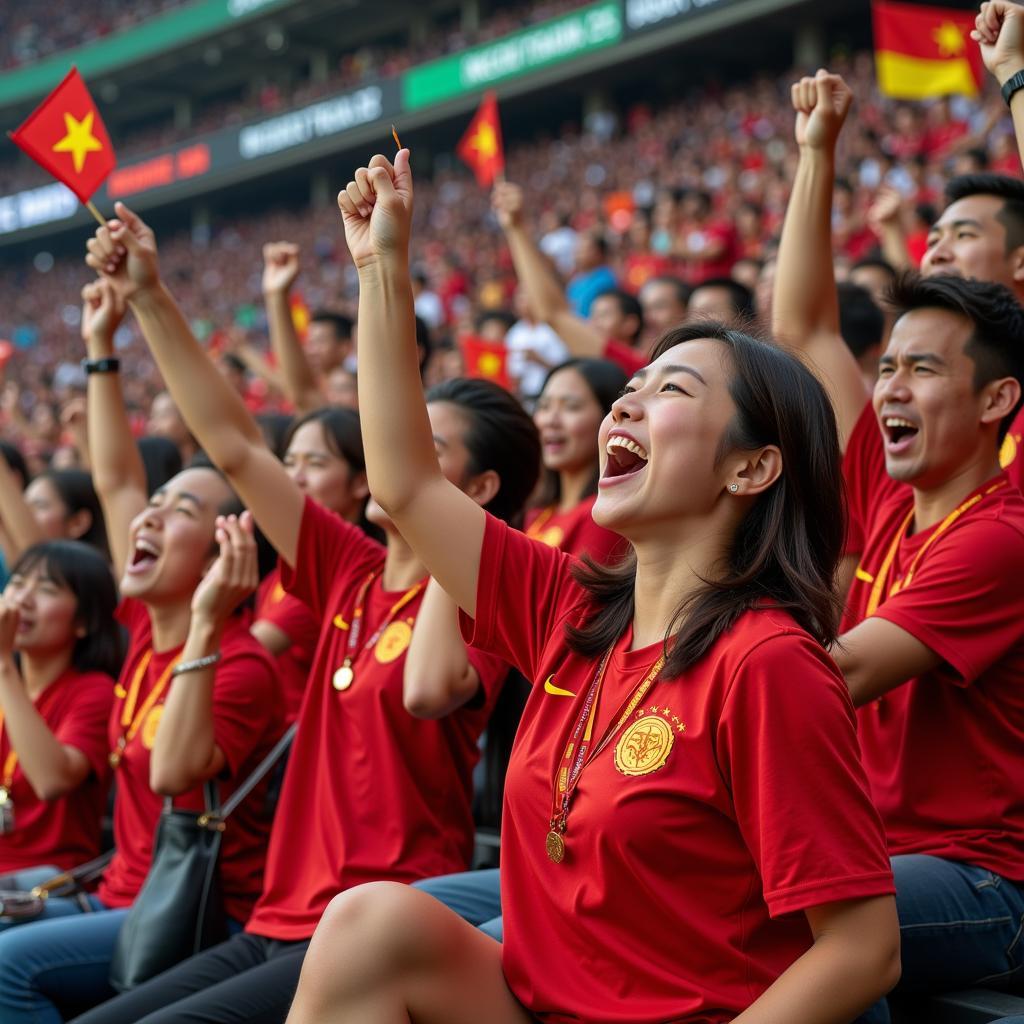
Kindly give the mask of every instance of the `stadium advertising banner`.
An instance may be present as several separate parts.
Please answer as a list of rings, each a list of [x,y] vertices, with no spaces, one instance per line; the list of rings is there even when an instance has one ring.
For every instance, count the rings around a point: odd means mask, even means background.
[[[645,32],[694,15],[708,9],[721,7],[736,0],[624,0],[626,34],[631,35]]]
[[[402,100],[406,110],[415,110],[506,81],[620,42],[623,33],[621,0],[603,0],[580,10],[506,37],[411,69],[403,78]]]

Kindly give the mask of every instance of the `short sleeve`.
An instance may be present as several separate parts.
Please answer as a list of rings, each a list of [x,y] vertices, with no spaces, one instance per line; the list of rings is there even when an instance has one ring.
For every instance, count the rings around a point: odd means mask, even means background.
[[[468,660],[476,672],[480,683],[480,692],[476,699],[478,706],[492,709],[509,672],[509,664],[495,655],[483,651],[473,646],[467,646]]]
[[[320,506],[307,497],[304,505],[295,567],[290,566],[282,558],[280,565],[282,583],[286,591],[308,606],[316,620],[323,620],[331,593],[348,579],[361,579],[382,565],[384,554],[383,547],[365,535],[362,530]]]
[[[764,899],[773,917],[832,902],[893,893],[894,889],[881,822],[872,804],[861,763],[852,704],[838,671],[810,638],[795,633],[775,636],[753,647],[737,669],[724,702],[716,739],[719,762],[733,797],[737,823],[761,875]]]
[[[1024,639],[1024,618],[1021,614],[1020,588],[1024,573],[1024,537],[1012,526],[989,518],[968,520],[960,527],[950,530],[928,550],[910,584],[885,600],[874,614],[907,631],[950,665],[964,686],[971,683]]]
[[[259,618],[274,625],[288,637],[292,644],[312,651],[315,647],[320,633],[320,621],[306,604],[291,594],[285,593],[278,601],[269,601],[264,605]]]
[[[565,616],[583,601],[584,591],[571,577],[572,557],[559,550],[533,540],[488,514],[483,540],[475,620],[460,612],[460,622],[466,642],[517,667],[529,679],[534,678],[536,665],[554,631],[561,629]]]
[[[114,680],[100,673],[92,673],[75,679],[73,695],[66,710],[53,734],[62,745],[79,750],[86,758],[96,778],[104,778],[108,773],[108,722],[114,698]]]
[[[909,489],[906,485],[893,480],[886,471],[883,440],[871,401],[865,406],[848,440],[842,464],[848,515],[845,549],[846,554],[862,554],[867,536],[871,533],[875,510],[892,495]]]

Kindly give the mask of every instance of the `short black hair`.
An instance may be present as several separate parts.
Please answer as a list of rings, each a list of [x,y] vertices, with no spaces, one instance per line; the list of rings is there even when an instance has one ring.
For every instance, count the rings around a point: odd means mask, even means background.
[[[1024,244],[1024,180],[1005,175],[984,172],[957,176],[951,179],[945,188],[945,198],[947,206],[961,199],[976,195],[989,195],[1003,200],[1003,208],[996,217],[1006,230],[1006,251],[1009,252]]]
[[[873,347],[880,345],[885,332],[885,320],[883,312],[875,302],[867,289],[851,282],[842,282],[837,285],[839,305],[840,334],[849,348],[858,359]]]
[[[476,318],[475,323],[475,327],[477,331],[481,331],[486,323],[490,321],[496,321],[500,323],[506,333],[513,325],[517,319],[514,314],[507,310],[501,309],[488,309],[481,312]]]
[[[137,445],[146,475],[147,494],[151,496],[170,479],[178,474],[183,469],[180,451],[175,443],[165,436],[144,436],[138,440]]]
[[[1024,387],[1024,311],[1012,292],[1004,285],[947,275],[923,277],[915,273],[905,273],[898,278],[888,294],[886,301],[898,318],[917,309],[937,308],[958,314],[972,323],[972,333],[963,350],[975,363],[974,386],[977,391],[991,381],[1007,377],[1015,378]],[[1003,441],[1014,417],[1020,410],[1024,396],[1022,391],[1022,396],[1008,415],[1000,422],[999,443]]]
[[[692,288],[680,278],[674,275],[668,274],[662,274],[650,278],[641,286],[641,290],[649,285],[656,284],[661,284],[669,286],[674,290],[676,299],[684,308],[688,303],[692,292]]]
[[[0,452],[13,473],[20,478],[21,485],[23,489],[31,479],[27,464],[23,454],[18,447],[8,441],[0,440]]]
[[[310,323],[326,323],[331,325],[338,340],[347,341],[352,338],[354,323],[351,317],[336,311],[322,309],[314,312],[310,318]]]
[[[893,282],[899,274],[896,268],[887,260],[881,257],[875,256],[869,256],[856,261],[850,268],[850,274],[860,269],[876,269],[886,273]]]
[[[635,341],[642,333],[644,321],[642,309],[637,297],[621,289],[614,288],[602,291],[594,297],[594,302],[602,298],[611,297],[617,302],[621,316],[625,318],[632,316],[637,318],[637,326],[634,332],[627,338],[622,340]]]
[[[729,299],[733,317],[740,319],[752,319],[755,314],[755,299],[753,291],[746,286],[730,277],[723,276],[709,278],[699,283],[692,289],[691,298],[702,288],[718,288],[725,289],[729,294]]]
[[[90,514],[90,526],[78,539],[100,551],[106,558],[109,554],[108,542],[105,522],[101,505],[93,484],[92,476],[85,470],[70,468],[61,470],[49,469],[40,474],[40,479],[47,479],[56,491],[65,507],[69,516],[84,510]]]

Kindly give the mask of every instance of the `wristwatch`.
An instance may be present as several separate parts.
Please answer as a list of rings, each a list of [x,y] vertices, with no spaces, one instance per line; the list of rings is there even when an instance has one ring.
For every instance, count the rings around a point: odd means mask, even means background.
[[[96,373],[115,373],[119,371],[120,363],[119,358],[115,357],[107,357],[98,359],[86,359],[82,361],[82,365],[84,372],[88,375]]]
[[[1024,70],[1020,70],[1013,75],[1005,82],[1001,88],[1001,93],[1004,100],[1009,107],[1012,98],[1016,93],[1024,87]]]

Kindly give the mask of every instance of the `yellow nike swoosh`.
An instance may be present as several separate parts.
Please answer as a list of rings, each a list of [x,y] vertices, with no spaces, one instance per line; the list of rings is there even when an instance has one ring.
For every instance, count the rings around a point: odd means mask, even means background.
[[[340,630],[349,630],[349,625],[339,613],[333,619],[333,625]]]
[[[553,675],[550,675],[544,683],[544,688],[545,692],[551,695],[557,696],[576,697],[576,694],[572,692],[554,685],[553,680]]]

